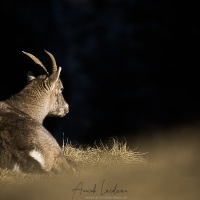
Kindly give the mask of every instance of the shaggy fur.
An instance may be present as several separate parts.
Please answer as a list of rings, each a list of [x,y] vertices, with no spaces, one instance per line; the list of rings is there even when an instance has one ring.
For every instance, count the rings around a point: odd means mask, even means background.
[[[19,93],[0,103],[0,167],[10,169],[15,171],[32,172],[64,172],[71,171],[71,168],[63,155],[62,151],[56,140],[51,134],[43,125],[43,121],[46,116],[55,116],[64,117],[69,111],[69,107],[62,94],[63,86],[59,77],[60,75],[61,68],[57,69],[54,58],[50,53],[46,51],[52,60],[53,70],[52,75],[43,75],[36,77],[31,73],[28,73],[27,77],[28,83],[26,87]],[[23,52],[35,61],[36,56],[31,57],[30,54]],[[42,65],[41,61],[39,65]]]

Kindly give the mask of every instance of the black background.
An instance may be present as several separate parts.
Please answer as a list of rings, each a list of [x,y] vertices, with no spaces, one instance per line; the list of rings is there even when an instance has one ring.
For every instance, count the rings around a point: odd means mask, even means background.
[[[199,8],[194,1],[180,2],[173,1],[129,0],[103,0],[99,1],[91,0],[33,0],[29,1],[19,0],[8,0],[1,3],[1,46],[0,99],[3,100],[20,91],[26,84],[26,75],[29,70],[38,75],[37,68],[33,62],[20,51],[24,50],[31,53],[38,57],[50,71],[50,62],[48,56],[44,53],[44,49],[50,51],[55,57],[59,66],[63,69],[61,75],[65,89],[63,94],[70,107],[70,112],[65,118],[46,118],[44,124],[52,133],[61,144],[62,141],[62,132],[69,140],[88,144],[100,139],[104,140],[112,136],[125,137],[138,137],[138,131],[144,131],[156,128],[165,128],[177,125],[198,122],[200,115],[200,102],[199,91],[200,85],[199,72],[199,22],[198,18]]]

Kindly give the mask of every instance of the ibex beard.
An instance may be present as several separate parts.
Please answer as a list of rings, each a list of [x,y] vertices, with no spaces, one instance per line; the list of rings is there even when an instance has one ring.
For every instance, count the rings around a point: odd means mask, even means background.
[[[27,76],[28,85],[18,93],[6,100],[0,102],[0,168],[5,168],[19,172],[54,172],[56,173],[71,172],[72,170],[65,157],[59,145],[56,140],[51,134],[43,125],[43,121],[46,116],[53,116],[64,117],[69,111],[69,107],[62,94],[63,86],[60,79],[61,67],[57,68],[56,62],[54,56],[49,52],[45,50],[45,51],[52,61],[52,72],[51,76],[40,60],[30,53],[22,52],[29,57],[37,64],[44,69],[46,75],[41,75],[36,77],[30,72],[28,72]]]

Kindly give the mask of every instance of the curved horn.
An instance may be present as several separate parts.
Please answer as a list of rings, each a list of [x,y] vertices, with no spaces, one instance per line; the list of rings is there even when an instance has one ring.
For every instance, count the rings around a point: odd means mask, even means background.
[[[49,52],[45,50],[45,51],[48,55],[50,58],[52,62],[52,71],[53,73],[57,72],[57,66],[56,61],[53,55]]]
[[[34,62],[42,67],[48,75],[49,75],[49,74],[47,70],[40,60],[38,58],[31,54],[26,52],[22,51],[24,54],[31,58]]]

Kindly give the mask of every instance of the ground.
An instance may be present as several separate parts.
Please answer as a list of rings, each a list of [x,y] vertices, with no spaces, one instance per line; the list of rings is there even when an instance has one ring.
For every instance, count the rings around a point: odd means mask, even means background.
[[[70,160],[76,170],[75,174],[61,175],[39,175],[33,174],[15,173],[8,170],[0,170],[0,199],[5,200],[18,199],[22,200],[29,199],[47,200],[90,199],[115,199],[146,200],[163,200],[168,199],[173,200],[196,200],[200,195],[198,187],[200,182],[199,177],[200,174],[198,166],[197,152],[194,144],[188,141],[174,144],[162,145],[162,141],[157,147],[159,149],[153,151],[155,156],[151,157],[151,152],[140,152],[138,148],[133,149],[129,148],[126,141],[119,141],[113,138],[107,145],[100,142],[92,147],[90,146],[87,147],[75,146],[69,143],[63,145],[62,149],[67,159]]]

